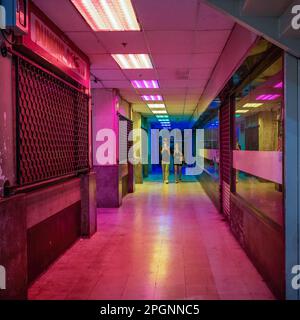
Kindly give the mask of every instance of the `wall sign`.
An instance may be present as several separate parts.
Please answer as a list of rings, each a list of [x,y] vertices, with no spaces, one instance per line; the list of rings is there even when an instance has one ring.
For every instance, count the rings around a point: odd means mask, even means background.
[[[31,3],[30,2],[29,25],[29,33],[21,38],[21,45],[28,49],[33,53],[41,57],[83,85],[88,88],[90,79],[89,72],[89,61],[87,57],[64,35],[62,31],[57,28],[42,12]]]

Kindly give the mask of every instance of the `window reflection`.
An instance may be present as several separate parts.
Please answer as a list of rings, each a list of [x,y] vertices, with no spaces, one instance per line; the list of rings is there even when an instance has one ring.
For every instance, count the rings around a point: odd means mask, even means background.
[[[235,130],[236,140],[234,155],[234,167],[236,170],[236,192],[257,209],[262,212],[275,222],[282,225],[283,221],[283,210],[282,205],[283,201],[282,190],[282,154],[283,132],[283,87],[282,64],[282,57],[269,67],[247,86],[242,91],[236,98]]]
[[[219,180],[219,118],[215,117],[206,124],[204,128],[205,142],[205,147],[204,145],[205,150],[204,155],[205,153],[205,160],[204,158],[206,172],[210,174],[215,180]]]

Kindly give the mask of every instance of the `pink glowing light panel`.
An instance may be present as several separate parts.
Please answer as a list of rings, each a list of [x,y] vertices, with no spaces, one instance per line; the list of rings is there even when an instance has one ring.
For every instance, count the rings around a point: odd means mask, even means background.
[[[131,81],[133,87],[139,89],[154,89],[159,88],[159,85],[157,80],[135,80]]]
[[[163,99],[161,95],[143,95],[142,98],[145,101],[163,101]]]
[[[283,88],[283,82],[282,81],[278,83],[274,86],[274,88],[278,88],[279,89]]]
[[[261,95],[256,98],[257,101],[261,100],[266,101],[270,101],[275,100],[281,97],[281,95],[279,94],[263,94],[265,95]]]

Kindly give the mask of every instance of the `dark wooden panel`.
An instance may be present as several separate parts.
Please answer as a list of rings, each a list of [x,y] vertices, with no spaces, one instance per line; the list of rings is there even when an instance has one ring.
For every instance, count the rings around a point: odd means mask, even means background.
[[[79,201],[53,216],[28,230],[28,278],[29,282],[33,281],[53,262],[80,237],[80,222],[81,202]]]

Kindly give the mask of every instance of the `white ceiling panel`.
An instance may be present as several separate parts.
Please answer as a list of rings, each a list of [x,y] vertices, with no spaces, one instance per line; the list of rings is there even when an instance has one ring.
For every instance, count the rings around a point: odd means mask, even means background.
[[[128,79],[133,80],[157,80],[157,71],[154,69],[142,69],[138,70],[132,69],[134,70],[123,70],[124,73]]]
[[[187,95],[185,101],[186,99],[186,104],[195,104],[195,103],[197,104],[200,98],[200,94],[198,95]]]
[[[102,53],[100,54],[106,53],[106,52],[102,45],[93,32],[67,32],[66,34],[84,53],[89,54],[97,54]]]
[[[131,86],[130,82],[128,81],[102,81],[104,87],[107,88],[117,88],[115,89],[122,88],[130,88]]]
[[[200,88],[200,89],[204,88],[207,82],[207,81],[203,79],[201,80],[188,80],[188,87],[191,88]]]
[[[148,50],[146,42],[144,38],[144,34],[141,32],[130,31],[128,32],[121,31],[123,32],[97,32],[96,35],[106,49],[108,53],[117,54],[144,53],[148,53]]]
[[[190,69],[189,74],[189,79],[192,80],[208,80],[210,76],[213,69],[213,67],[209,68],[206,68]]]
[[[217,62],[219,55],[218,53],[203,53],[199,54],[193,54],[191,58],[191,67],[193,68],[197,68],[214,67]]]
[[[186,93],[187,89],[185,88],[162,88],[161,91],[164,95],[177,95],[181,96],[181,95]]]
[[[154,63],[155,67],[159,69],[162,68],[178,68],[180,65],[180,68],[189,68],[191,65],[191,55],[189,54],[177,54],[171,53],[169,54],[153,54],[152,56]]]
[[[194,41],[194,33],[190,31],[146,31],[146,37],[152,54],[165,54],[171,53],[184,54],[192,52],[193,45]]]
[[[174,102],[172,103],[179,101],[184,101],[186,96],[186,94],[184,93],[180,95],[179,94],[175,95],[168,95],[164,94],[163,96],[165,101],[170,102]]]
[[[171,68],[167,69],[158,69],[158,73],[160,81],[161,80],[170,80],[189,79],[190,74],[190,70],[187,68]]]
[[[201,88],[189,87],[187,90],[187,96],[192,95],[198,95],[200,98],[201,93],[202,95],[203,89]]]
[[[123,81],[127,80],[121,70],[115,69],[117,70],[109,69],[96,69],[92,70],[92,72],[93,76],[94,75],[101,80],[119,80]]]
[[[196,25],[197,17],[197,9],[198,1],[196,0],[133,0],[133,4],[136,10],[137,16],[144,30],[194,30]]]
[[[228,37],[230,34],[231,30],[220,30],[216,31],[198,31],[196,32],[195,41],[195,45],[193,51],[193,53],[221,53],[227,41]]]
[[[95,55],[93,54],[88,56],[90,56],[91,65],[91,69],[117,69],[118,67],[118,66],[114,59],[108,54],[97,54]]]
[[[160,84],[162,88],[187,88],[188,86],[188,80],[160,80]]]
[[[85,21],[69,0],[50,0],[52,1],[46,0],[34,0],[33,2],[44,12],[45,12],[50,19],[54,21],[57,26],[64,32],[85,31],[92,31]]]
[[[196,27],[197,30],[217,30],[232,29],[232,28],[234,24],[233,20],[229,17],[217,11],[205,4],[202,1],[200,5],[199,16]]]

